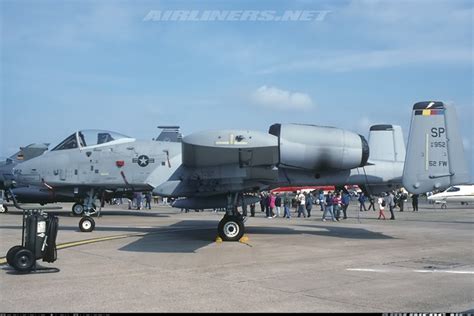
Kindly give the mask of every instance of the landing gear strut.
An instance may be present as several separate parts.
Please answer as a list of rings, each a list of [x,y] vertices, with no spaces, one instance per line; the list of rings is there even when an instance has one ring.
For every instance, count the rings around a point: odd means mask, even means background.
[[[243,236],[245,232],[244,220],[243,216],[239,213],[237,208],[238,202],[238,198],[241,197],[242,205],[243,209],[245,209],[243,195],[239,193],[233,194],[228,194],[228,205],[226,210],[226,214],[223,218],[218,225],[218,234],[220,238],[224,241],[239,241]]]
[[[84,215],[79,223],[79,229],[83,232],[92,232],[95,227],[95,222],[90,215],[96,213],[96,206],[93,202],[97,199],[97,195],[92,188],[83,204],[77,203],[73,205],[73,213],[75,213],[75,206],[79,212],[81,206],[83,211],[79,214]]]

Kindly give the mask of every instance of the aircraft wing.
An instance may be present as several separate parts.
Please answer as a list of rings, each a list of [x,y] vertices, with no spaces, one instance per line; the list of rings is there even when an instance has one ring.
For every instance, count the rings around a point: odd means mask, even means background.
[[[261,184],[275,182],[278,178],[278,170],[276,166],[278,162],[278,139],[272,135],[254,131],[240,130],[220,130],[218,131],[208,131],[200,132],[184,137],[182,141],[182,165],[168,181],[155,188],[154,192],[159,195],[180,196],[209,196],[245,190],[253,186],[260,186]]]

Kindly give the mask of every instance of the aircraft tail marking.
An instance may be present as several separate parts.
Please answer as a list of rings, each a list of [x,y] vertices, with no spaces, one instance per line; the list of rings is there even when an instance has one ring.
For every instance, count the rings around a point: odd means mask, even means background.
[[[427,192],[436,189],[442,189],[453,185],[467,183],[469,182],[469,173],[465,156],[461,137],[457,124],[457,119],[455,108],[438,101],[418,102],[413,107],[407,150],[406,163],[405,161],[403,176],[403,185],[409,192],[417,194]]]

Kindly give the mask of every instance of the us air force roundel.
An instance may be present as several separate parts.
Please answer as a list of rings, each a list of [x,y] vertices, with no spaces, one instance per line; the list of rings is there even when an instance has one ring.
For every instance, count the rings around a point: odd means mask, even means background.
[[[141,155],[137,158],[133,158],[132,162],[134,163],[138,163],[138,165],[142,167],[146,167],[149,163],[153,163],[155,162],[154,158],[150,158],[146,155]]]

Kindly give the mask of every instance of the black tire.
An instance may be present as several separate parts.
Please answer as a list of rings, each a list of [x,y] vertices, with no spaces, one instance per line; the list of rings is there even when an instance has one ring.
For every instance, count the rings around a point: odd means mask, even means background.
[[[75,203],[72,207],[72,211],[73,215],[78,216],[82,215],[84,211],[84,207],[82,203]]]
[[[14,246],[8,250],[6,257],[6,259],[8,264],[13,267],[13,257],[15,253],[19,250],[23,248],[21,245],[16,245],[18,246]]]
[[[218,229],[218,234],[221,239],[225,241],[239,241],[244,234],[244,226],[243,222],[240,217],[234,216],[226,216],[219,222]]]
[[[81,219],[79,223],[79,229],[83,232],[91,232],[94,230],[95,226],[95,221],[90,216],[86,216]]]
[[[33,253],[28,249],[22,247],[22,249],[20,249],[14,253],[12,260],[12,265],[17,271],[25,273],[30,272],[36,260]]]
[[[442,205],[441,203],[441,209],[447,209],[447,203],[443,203]]]

